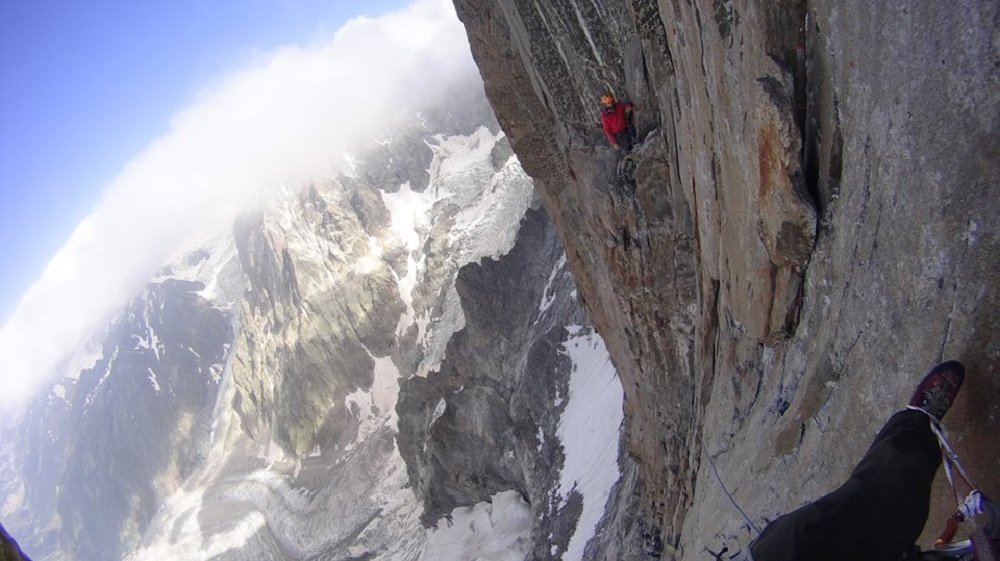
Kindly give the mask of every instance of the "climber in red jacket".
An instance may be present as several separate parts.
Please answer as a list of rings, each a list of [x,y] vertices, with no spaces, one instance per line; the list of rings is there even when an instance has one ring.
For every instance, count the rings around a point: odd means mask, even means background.
[[[634,130],[632,122],[632,117],[634,105],[630,102],[622,103],[618,102],[612,93],[606,92],[601,97],[601,120],[603,129],[611,145],[617,150],[624,148],[625,152],[631,151],[633,143]]]

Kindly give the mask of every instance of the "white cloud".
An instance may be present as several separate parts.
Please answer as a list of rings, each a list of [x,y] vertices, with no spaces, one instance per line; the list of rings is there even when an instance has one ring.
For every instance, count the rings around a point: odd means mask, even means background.
[[[227,77],[201,95],[196,104],[175,114],[170,133],[154,142],[128,164],[106,190],[95,211],[80,224],[0,330],[0,409],[12,412],[45,382],[58,375],[55,366],[135,295],[170,255],[200,235],[207,225],[230,224],[236,213],[262,201],[281,185],[298,186],[313,178],[337,172],[350,148],[384,130],[400,112],[443,99],[449,85],[476,75],[465,35],[449,0],[420,0],[403,10],[374,19],[356,18],[340,29],[328,43],[314,47],[285,47],[260,59],[258,64]]]

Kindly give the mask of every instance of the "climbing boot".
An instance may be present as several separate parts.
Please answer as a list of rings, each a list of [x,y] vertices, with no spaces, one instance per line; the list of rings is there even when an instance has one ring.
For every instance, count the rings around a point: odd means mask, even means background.
[[[909,406],[923,411],[939,422],[951,406],[964,380],[964,368],[962,364],[956,361],[948,361],[935,366],[925,377],[917,387],[910,401]]]

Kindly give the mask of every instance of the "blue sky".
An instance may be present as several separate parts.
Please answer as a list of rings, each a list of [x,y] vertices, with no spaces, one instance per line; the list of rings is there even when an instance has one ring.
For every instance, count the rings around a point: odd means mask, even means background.
[[[403,0],[350,1],[342,0],[172,0],[164,2],[138,2],[134,0],[97,0],[81,2],[58,0],[1,0],[0,5],[0,267],[0,324],[10,315],[22,294],[40,275],[47,262],[65,242],[79,222],[91,212],[100,193],[134,155],[170,128],[171,116],[217,78],[244,65],[258,55],[285,44],[308,44],[325,40],[350,17],[360,14],[378,15],[406,4]]]
[[[0,187],[2,315],[0,331],[0,417],[12,415],[49,382],[91,366],[94,356],[90,341],[167,263],[211,240],[224,243],[236,216],[314,181],[349,169],[350,157],[392,134],[399,117],[442,105],[455,88],[482,87],[466,37],[450,0],[414,0],[398,7],[395,2],[363,3],[367,17],[353,18],[353,3],[285,0],[174,0],[155,13],[134,7],[142,2],[89,4],[65,1],[58,11],[39,0],[0,0]]]

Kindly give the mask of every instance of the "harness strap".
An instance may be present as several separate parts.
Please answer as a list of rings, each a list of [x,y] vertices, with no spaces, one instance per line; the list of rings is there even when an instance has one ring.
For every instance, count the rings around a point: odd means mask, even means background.
[[[973,490],[959,506],[959,511],[968,519],[970,519],[985,512],[985,506],[982,493],[977,490]]]
[[[925,410],[919,407],[910,405],[908,409],[922,412],[927,416],[930,422],[930,428],[938,440],[942,453],[946,475],[956,497],[956,503],[960,505],[964,502],[955,480],[955,474],[956,472],[964,484],[968,487],[970,491],[974,491],[976,487],[972,482],[960,460],[959,456],[954,450],[947,438],[945,430],[938,420],[931,415]]]
[[[959,511],[951,518],[973,521],[975,528],[971,536],[971,542],[974,550],[973,558],[982,561],[1000,561],[1000,553],[997,542],[989,535],[990,526],[996,524],[996,514],[992,510],[988,512],[987,500],[976,488],[946,436],[945,431],[938,420],[923,409],[915,406],[908,406],[908,409],[920,411],[930,418],[930,428],[938,440],[941,448],[946,474],[956,496]],[[970,490],[966,499],[962,499],[955,480],[955,472]],[[955,530],[950,519],[946,534],[950,529],[952,538]],[[982,520],[983,514],[988,514],[989,522]],[[939,544],[945,535],[938,539]]]

